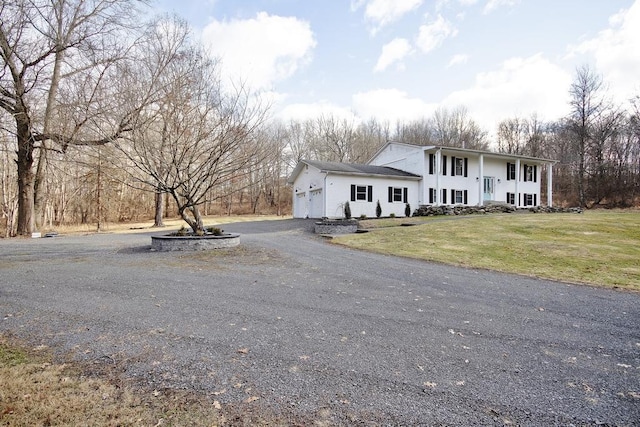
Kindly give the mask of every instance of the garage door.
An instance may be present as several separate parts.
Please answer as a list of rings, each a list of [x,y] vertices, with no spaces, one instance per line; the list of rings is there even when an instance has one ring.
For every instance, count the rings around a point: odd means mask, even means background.
[[[322,189],[318,189],[310,192],[309,215],[310,218],[321,218],[323,215],[323,204]]]

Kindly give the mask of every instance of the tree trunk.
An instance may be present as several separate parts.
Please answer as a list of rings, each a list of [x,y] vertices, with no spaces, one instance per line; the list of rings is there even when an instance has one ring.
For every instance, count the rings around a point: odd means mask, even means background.
[[[32,136],[30,130],[30,123],[25,113],[19,113],[15,115],[17,134],[17,157],[18,183],[18,215],[17,234],[23,236],[30,236],[33,231],[34,197],[33,149],[34,151]]]
[[[155,208],[154,227],[164,227],[163,221],[164,197],[163,199],[164,194],[161,191],[157,190],[155,194]]]

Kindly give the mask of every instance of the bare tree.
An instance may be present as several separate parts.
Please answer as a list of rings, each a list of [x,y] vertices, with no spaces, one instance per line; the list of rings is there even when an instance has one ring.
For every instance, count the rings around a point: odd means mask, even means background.
[[[570,90],[571,102],[570,100],[571,112],[567,122],[577,156],[576,173],[576,181],[580,206],[586,206],[587,201],[586,192],[586,182],[588,155],[588,149],[593,137],[593,128],[596,120],[606,107],[602,96],[603,84],[602,78],[594,73],[587,65],[577,69],[575,80],[571,85]]]
[[[488,144],[486,140],[486,134],[475,121],[468,117],[468,113],[466,107],[458,107],[452,110],[441,108],[436,111],[433,118],[433,124],[434,140],[437,144],[446,146],[483,150],[488,150]]]
[[[125,115],[115,120],[109,120],[109,128],[103,121],[98,129],[95,124],[102,121],[99,115],[112,112],[101,95],[115,84],[110,78],[116,77],[115,65],[127,49],[122,43],[131,39],[122,30],[129,17],[136,16],[136,7],[143,2],[132,0],[55,0],[47,1],[25,0],[5,0],[0,7],[0,68],[0,107],[12,116],[14,123],[13,131],[17,144],[18,214],[17,233],[21,235],[30,234],[33,230],[36,198],[40,201],[39,191],[46,169],[46,150],[54,148],[63,151],[70,145],[101,145],[116,139],[129,129],[131,115]],[[39,169],[34,171],[35,156],[41,149]],[[65,85],[65,96],[76,96],[69,99],[60,95]],[[67,120],[55,120],[61,116]]]
[[[243,175],[261,161],[264,154],[257,133],[265,118],[265,111],[243,86],[230,91],[224,89],[218,77],[216,61],[209,59],[203,50],[190,44],[188,26],[175,20],[157,22],[151,30],[147,52],[148,56],[140,69],[131,70],[132,75],[161,75],[159,89],[155,101],[140,112],[129,138],[116,144],[130,163],[134,175],[141,187],[151,191],[168,193],[176,203],[179,214],[195,233],[204,233],[204,228],[200,208],[213,188],[220,188]],[[158,58],[172,57],[170,64]],[[217,198],[225,196],[219,192]]]

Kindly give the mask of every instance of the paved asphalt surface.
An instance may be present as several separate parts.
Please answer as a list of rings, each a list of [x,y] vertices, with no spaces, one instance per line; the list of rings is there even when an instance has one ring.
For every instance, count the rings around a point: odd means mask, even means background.
[[[351,250],[332,244],[309,232],[310,221],[286,220],[226,225],[224,229],[242,233],[240,248],[212,253],[151,253],[149,234],[68,236],[45,239],[0,241],[0,333],[11,333],[32,343],[50,346],[60,355],[102,366],[116,365],[127,378],[151,390],[186,389],[213,396],[224,405],[253,405],[303,424],[319,421],[331,425],[640,425],[640,294],[571,285],[481,270],[465,269]]]

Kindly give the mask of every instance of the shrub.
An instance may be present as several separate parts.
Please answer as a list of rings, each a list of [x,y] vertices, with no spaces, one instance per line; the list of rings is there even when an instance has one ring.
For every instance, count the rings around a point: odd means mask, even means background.
[[[405,210],[405,215],[406,217],[410,217],[411,215],[411,208],[409,203],[406,203]]]
[[[215,236],[221,236],[223,233],[225,231],[217,227],[210,227],[206,230],[210,233]]]
[[[351,219],[351,211],[349,201],[346,201],[344,205],[344,215],[345,219]]]
[[[365,220],[367,219],[367,215],[365,214],[361,214],[360,217],[361,220]]]
[[[395,218],[396,217],[395,213],[390,213],[390,218]]]
[[[177,236],[187,236],[188,234],[188,233],[187,229],[183,226],[174,234]]]
[[[376,217],[379,218],[380,218],[382,214],[382,209],[379,201],[378,199],[376,206]]]

